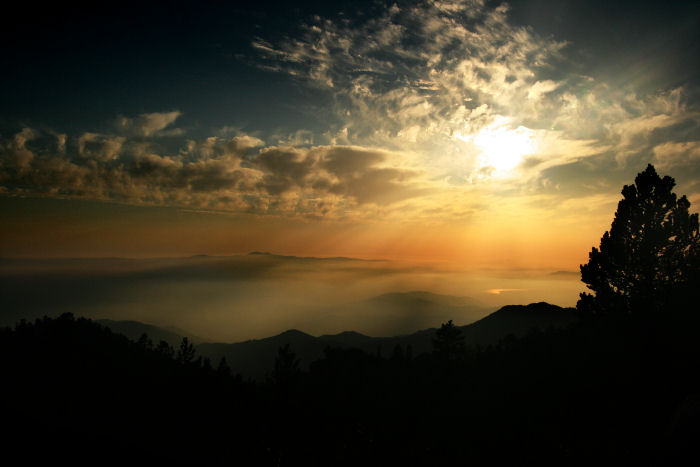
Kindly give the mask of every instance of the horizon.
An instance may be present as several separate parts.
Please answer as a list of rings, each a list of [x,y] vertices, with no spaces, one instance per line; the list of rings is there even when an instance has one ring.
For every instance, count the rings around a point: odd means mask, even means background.
[[[197,253],[179,256],[9,256],[0,256],[0,260],[34,260],[39,261],[44,260],[48,261],[55,260],[108,260],[112,259],[117,260],[151,260],[213,258],[226,258],[246,256],[273,256],[294,259],[342,260],[373,262],[394,262],[410,264],[451,264],[451,261],[430,261],[400,260],[377,257],[372,258],[366,257],[340,256],[308,256],[276,252],[274,251],[262,251],[254,250],[250,251],[236,252],[228,254],[217,254]],[[544,267],[529,268],[522,267],[518,268],[508,268],[506,269],[514,272],[539,271],[550,271],[551,274],[580,274],[579,270],[569,270]],[[463,269],[469,269],[469,266],[463,265]],[[486,267],[485,269],[495,269]]]
[[[333,334],[351,330],[375,337],[407,334],[451,320],[460,325],[469,324],[505,305],[524,304],[544,301],[562,306],[573,306],[584,287],[577,272],[548,269],[479,269],[457,268],[452,264],[364,259],[341,257],[304,257],[250,252],[242,255],[141,258],[0,258],[0,294],[4,312],[0,318],[0,325],[13,325],[22,318],[32,319],[69,312],[94,319],[133,320],[162,327],[175,326],[212,341],[233,342],[270,337],[291,328],[313,335]],[[432,295],[426,299],[415,296],[423,293]]]

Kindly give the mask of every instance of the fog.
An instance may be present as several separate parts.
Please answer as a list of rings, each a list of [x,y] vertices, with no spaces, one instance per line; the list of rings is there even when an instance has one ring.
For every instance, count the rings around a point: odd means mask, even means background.
[[[373,336],[399,335],[439,325],[451,318],[458,324],[467,324],[507,304],[521,304],[544,301],[563,306],[573,306],[584,287],[575,272],[528,270],[470,270],[461,265],[404,263],[392,261],[373,261],[344,258],[302,258],[259,253],[250,255],[219,257],[201,256],[173,259],[62,259],[58,260],[0,259],[0,324],[11,325],[20,320],[68,312],[95,319],[135,320],[160,326],[173,326],[209,341],[232,342],[275,335],[288,329],[298,329],[314,335],[330,334],[352,329]]]

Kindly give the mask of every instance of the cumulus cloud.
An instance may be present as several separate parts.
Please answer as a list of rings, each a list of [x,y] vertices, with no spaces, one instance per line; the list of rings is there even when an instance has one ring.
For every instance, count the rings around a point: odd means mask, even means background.
[[[308,184],[309,178],[315,173],[314,168],[316,164],[315,156],[304,149],[289,148],[269,148],[258,154],[254,161],[255,165],[265,174],[260,183],[260,187],[270,194],[278,195],[296,188],[301,188]]]
[[[422,193],[417,172],[392,165],[392,153],[351,146],[320,146],[301,148],[289,146],[265,146],[263,140],[245,134],[229,138],[212,136],[199,141],[185,140],[179,148],[169,151],[142,136],[132,136],[86,133],[73,137],[51,137],[26,127],[0,144],[0,183],[5,193],[77,197],[128,201],[134,203],[156,203],[239,212],[243,211],[284,215],[305,215],[330,217],[354,213],[359,216],[362,205],[391,205]],[[36,142],[30,149],[28,142]]]
[[[20,174],[26,171],[30,167],[31,163],[35,156],[33,152],[26,147],[26,143],[36,137],[37,133],[33,130],[29,128],[23,128],[20,132],[16,133],[12,139],[1,146],[4,156],[1,162],[3,167],[8,171]]]
[[[106,162],[117,158],[125,140],[123,136],[114,136],[91,133],[87,132],[77,138],[78,154],[83,157],[96,160],[102,162]],[[65,141],[62,146],[65,148]]]
[[[425,188],[420,187],[412,182],[419,174],[412,170],[390,167],[384,167],[380,164],[386,159],[385,155],[377,151],[360,150],[350,147],[333,147],[326,151],[321,165],[331,176],[331,182],[327,189],[333,193],[353,198],[362,204],[366,203],[389,204],[406,199],[415,197],[426,192]]]
[[[419,174],[414,171],[385,165],[390,156],[386,152],[350,146],[326,146],[303,149],[289,147],[264,149],[255,157],[255,164],[264,174],[258,186],[269,194],[276,195],[293,191],[314,196],[321,194],[335,196],[361,204],[390,204],[416,196],[423,191],[416,180]]]

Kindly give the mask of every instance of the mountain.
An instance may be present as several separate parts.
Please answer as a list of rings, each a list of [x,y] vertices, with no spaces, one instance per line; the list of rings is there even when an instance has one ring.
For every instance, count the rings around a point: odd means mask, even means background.
[[[534,329],[544,330],[550,327],[564,327],[576,321],[575,308],[564,308],[543,302],[526,305],[508,305],[470,324],[458,327],[463,333],[466,345],[478,345],[485,346],[494,344],[508,335],[522,336]],[[413,355],[418,355],[432,350],[432,341],[436,328],[429,328],[409,334],[391,337],[381,337],[375,338],[364,336],[365,339],[354,338],[353,340],[342,339],[343,344],[349,347],[355,347],[368,352],[375,352],[380,351],[385,356],[389,356],[391,351],[398,345],[402,347],[411,346]],[[340,340],[337,336],[328,336],[335,339]]]
[[[161,327],[130,320],[119,320],[101,319],[95,321],[106,327],[110,328],[113,332],[121,334],[136,342],[145,332],[156,346],[161,340],[166,342],[177,349],[181,342],[183,337],[187,337],[190,342],[197,344],[207,342],[207,340],[199,337],[173,326]]]
[[[311,362],[323,357],[323,351],[330,343],[324,339],[312,336],[297,330],[288,330],[278,335],[262,339],[230,344],[216,343],[205,343],[198,345],[196,349],[198,354],[209,359],[216,365],[223,356],[234,372],[240,373],[244,377],[262,378],[271,371],[279,348],[289,344],[305,368]]]
[[[397,345],[405,349],[410,345],[414,356],[431,351],[435,328],[429,328],[408,334],[390,337],[373,337],[354,331],[346,331],[336,334],[327,334],[316,337],[298,330],[289,330],[275,336],[236,343],[212,343],[174,327],[159,327],[135,321],[119,321],[102,319],[96,322],[135,341],[145,332],[155,344],[162,340],[177,348],[185,335],[196,345],[197,353],[211,360],[215,366],[223,356],[234,371],[246,377],[261,379],[271,371],[279,348],[289,344],[305,368],[312,362],[323,357],[325,348],[354,348],[388,357]],[[459,326],[465,337],[465,344],[487,346],[495,343],[509,335],[521,336],[536,328],[563,327],[575,321],[575,310],[542,302],[526,305],[508,305],[470,324]],[[371,309],[376,313],[394,313],[403,305],[409,317],[423,313],[427,315],[425,319],[432,317],[434,322],[436,310],[442,317],[436,322],[446,322],[450,317],[441,313],[464,311],[471,302],[469,298],[440,295],[423,292],[385,294],[368,300],[378,306]]]
[[[370,337],[354,331],[345,331],[338,334],[332,335],[323,335],[318,338],[328,342],[336,343],[338,347],[347,347],[362,348],[368,345],[373,345],[377,338]]]
[[[307,367],[309,363],[323,357],[325,347],[355,348],[371,353],[379,352],[387,358],[398,344],[405,349],[410,344],[414,356],[431,351],[435,328],[430,328],[410,334],[392,337],[371,337],[350,330],[338,334],[315,337],[297,330],[291,330],[268,338],[232,344],[204,343],[197,346],[198,353],[205,357],[210,358],[215,365],[224,356],[232,369],[246,377],[261,378],[271,371],[279,348],[288,344],[300,360],[303,368]],[[506,306],[471,324],[459,327],[465,336],[466,345],[490,345],[509,335],[521,336],[534,329],[545,329],[551,327],[564,327],[575,321],[575,309],[565,308],[543,302],[526,305],[512,305]],[[410,304],[422,297],[421,292],[412,297],[400,296]],[[378,297],[381,302],[386,298]]]
[[[470,297],[462,296],[441,295],[423,291],[386,293],[369,299],[318,310],[315,314],[316,317],[321,317],[336,329],[353,329],[361,333],[376,336],[391,336],[411,334],[418,330],[428,328],[451,319],[458,325],[466,325],[486,316],[494,308],[487,307]]]
[[[469,344],[490,345],[508,335],[522,336],[534,328],[543,330],[549,327],[564,327],[574,322],[576,317],[574,308],[564,308],[544,302],[539,302],[526,305],[508,305],[472,324],[461,328],[465,336],[465,341]]]
[[[284,255],[267,252],[254,251],[247,254],[251,256],[267,257],[271,259],[282,260],[307,261],[311,262],[338,261],[363,262],[384,262],[387,260],[379,259],[367,259],[348,257],[341,256],[337,257],[322,257],[304,256]],[[202,257],[207,255],[198,255]]]

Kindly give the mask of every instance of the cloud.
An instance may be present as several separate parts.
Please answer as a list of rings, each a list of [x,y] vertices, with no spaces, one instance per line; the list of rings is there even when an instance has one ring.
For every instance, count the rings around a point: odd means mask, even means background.
[[[255,166],[261,170],[264,174],[259,186],[268,193],[274,195],[278,195],[297,188],[302,188],[309,183],[311,175],[315,173],[314,168],[316,164],[315,155],[310,153],[306,150],[289,147],[285,148],[273,148],[262,150],[254,159]]]
[[[156,135],[164,135],[168,134],[173,135],[181,134],[179,130],[171,131],[169,134],[162,131],[176,121],[181,115],[181,111],[171,111],[169,112],[163,112],[145,113],[133,118],[123,117],[116,118],[115,127],[119,133],[133,136],[150,137]]]
[[[692,141],[690,142],[670,142],[658,145],[653,148],[655,162],[659,168],[668,169],[674,167],[686,167],[690,165],[696,165],[700,160],[700,141]]]
[[[487,293],[495,295],[500,295],[504,293],[521,292],[525,290],[526,289],[510,288],[500,288],[495,289],[490,289],[486,290],[486,294]]]
[[[13,138],[1,146],[4,157],[0,161],[2,164],[1,166],[7,171],[21,174],[28,170],[35,156],[33,152],[26,147],[27,142],[37,137],[37,132],[29,128],[23,128],[20,132],[16,133]],[[6,175],[3,178],[10,176]]]
[[[348,147],[334,147],[327,150],[323,158],[322,167],[333,177],[328,190],[333,193],[354,198],[360,204],[370,203],[383,204],[389,204],[418,196],[425,193],[426,189],[410,182],[419,175],[416,171],[391,167],[383,167],[379,165],[388,157],[379,151],[371,151]]]
[[[628,169],[653,160],[652,146],[661,143],[651,138],[665,128],[671,129],[687,118],[698,119],[684,104],[683,89],[651,90],[635,88],[633,82],[615,86],[596,77],[582,74],[579,65],[567,57],[567,52],[578,45],[538,35],[532,28],[516,26],[509,19],[508,5],[491,6],[481,1],[453,1],[445,2],[408,2],[387,7],[377,15],[355,21],[333,20],[317,17],[302,26],[302,34],[274,41],[258,37],[253,43],[263,68],[288,75],[332,97],[338,123],[325,133],[328,143],[389,148],[411,157],[408,165],[419,167],[433,179],[449,180],[449,184],[482,183],[490,179],[499,184],[505,178],[515,189],[528,191],[543,185],[553,168],[582,163],[598,165],[595,176],[604,177],[611,157],[624,177],[629,176]],[[474,144],[482,133],[505,121],[504,132],[526,132],[535,136],[537,150],[516,164],[507,171],[494,171],[491,150]],[[563,178],[550,185],[566,186],[571,181]]]
[[[650,161],[669,168],[697,166],[698,110],[688,105],[683,87],[655,91],[635,88],[633,83],[613,84],[583,73],[566,55],[574,45],[537,34],[533,29],[512,24],[507,6],[477,1],[404,2],[381,9],[377,15],[334,21],[316,16],[299,27],[297,37],[254,38],[255,63],[266,70],[280,73],[323,96],[318,115],[332,115],[325,128],[310,131],[301,122],[298,128],[243,133],[239,127],[224,126],[196,140],[173,126],[182,114],[177,110],[116,118],[113,130],[69,135],[25,129],[0,141],[0,186],[4,192],[117,199],[135,203],[161,203],[195,208],[290,216],[440,219],[468,218],[503,205],[492,201],[503,198],[516,205],[520,196],[564,202],[603,193],[607,199]],[[682,170],[689,178],[694,170]]]
[[[390,204],[416,196],[422,191],[414,181],[418,174],[411,170],[383,166],[389,158],[388,153],[380,151],[348,146],[326,146],[307,149],[291,148],[269,148],[260,152],[255,159],[256,166],[265,174],[260,183],[260,187],[270,194],[277,195],[288,192],[308,193],[312,196],[323,195],[336,195],[363,204]]]
[[[257,147],[264,146],[265,142],[260,139],[252,136],[246,135],[242,135],[240,136],[236,136],[231,139],[229,143],[233,146],[233,151],[245,151]]]
[[[427,134],[449,136],[451,132],[477,123],[470,115],[472,110],[484,104],[493,115],[516,98],[524,97],[541,88],[540,94],[557,88],[557,84],[549,80],[537,81],[535,68],[543,66],[559,53],[564,43],[540,38],[527,29],[511,27],[506,20],[507,8],[486,8],[482,2],[428,2],[389,7],[383,13],[360,24],[336,23],[321,18],[306,26],[304,35],[275,44],[259,39],[253,42],[254,48],[276,69],[302,79],[333,94],[339,115],[348,117],[345,125],[356,138],[385,139],[411,127],[419,128]]]
[[[97,134],[88,132],[77,138],[78,150],[78,154],[83,157],[90,159],[94,159],[100,162],[106,162],[117,158],[125,140],[123,136],[114,136]],[[65,148],[65,141],[62,146]]]
[[[127,136],[86,132],[76,137],[52,135],[26,128],[4,141],[0,139],[0,184],[5,194],[56,196],[125,201],[131,203],[150,203],[226,211],[328,217],[366,214],[365,205],[386,206],[417,196],[423,192],[418,172],[396,165],[396,155],[390,152],[351,146],[317,146],[311,147],[267,146],[258,138],[247,135],[225,138],[214,136],[198,140],[184,140],[181,145],[169,150],[142,135]]]
[[[527,98],[533,100],[537,100],[541,99],[544,95],[553,91],[557,89],[562,83],[557,83],[551,80],[545,80],[543,81],[538,81],[533,84],[528,91]]]

